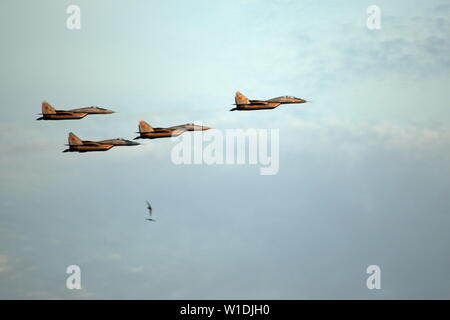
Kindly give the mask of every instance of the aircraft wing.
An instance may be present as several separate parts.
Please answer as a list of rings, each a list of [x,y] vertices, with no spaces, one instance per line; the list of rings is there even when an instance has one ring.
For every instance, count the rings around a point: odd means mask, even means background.
[[[60,115],[72,115],[76,112],[62,111],[57,111],[57,113],[55,114]]]
[[[176,128],[172,130],[169,131],[172,132],[174,134],[180,134],[187,131],[187,129],[183,128]]]
[[[264,105],[270,103],[266,101],[256,100],[250,100],[250,103],[253,104],[262,104]]]
[[[170,133],[174,132],[178,132],[177,133],[181,131],[181,132],[188,131],[185,128],[181,127],[172,127],[170,128],[163,128],[159,130],[162,132]]]
[[[83,143],[83,145],[88,146],[101,146],[105,144],[97,143],[99,142],[89,141],[82,141]]]
[[[157,131],[169,133],[173,131],[173,129],[169,128],[161,128]]]

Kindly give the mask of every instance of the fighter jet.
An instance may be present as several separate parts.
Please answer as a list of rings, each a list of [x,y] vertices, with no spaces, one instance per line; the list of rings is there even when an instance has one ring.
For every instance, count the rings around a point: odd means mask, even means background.
[[[99,107],[94,106],[82,108],[67,110],[57,110],[51,106],[48,102],[44,101],[42,104],[42,114],[41,112],[42,117],[40,117],[36,120],[61,120],[76,119],[80,119],[84,118],[87,114],[109,114],[114,113],[114,111]]]
[[[149,209],[149,215],[151,218],[152,214],[152,208],[149,202],[147,201],[146,200],[147,206],[148,211]],[[146,220],[151,221],[157,221],[154,219],[150,218],[146,218]]]
[[[105,140],[96,142],[92,141],[86,141],[81,139],[71,132],[68,139],[69,144],[69,148],[62,152],[81,152],[102,151],[106,151],[110,149],[115,146],[130,146],[139,145],[139,143],[119,138],[115,139]]]
[[[282,104],[289,104],[306,103],[307,101],[303,99],[298,98],[289,96],[282,96],[274,98],[267,100],[249,100],[246,96],[239,92],[236,92],[235,99],[235,103],[236,107],[229,110],[232,111],[238,110],[239,111],[250,110],[273,109],[277,107]]]
[[[152,139],[170,137],[174,136],[178,136],[187,131],[189,131],[185,128],[178,127],[162,128],[156,128],[152,127],[147,123],[145,121],[141,120],[138,127],[140,132],[136,132],[140,134],[138,137],[134,138],[134,140],[139,139]]]

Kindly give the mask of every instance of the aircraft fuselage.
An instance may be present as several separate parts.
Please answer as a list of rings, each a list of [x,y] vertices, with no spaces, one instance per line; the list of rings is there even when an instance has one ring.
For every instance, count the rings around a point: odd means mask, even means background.
[[[109,114],[116,113],[112,110],[109,110],[104,108],[96,107],[83,107],[85,108],[81,108],[69,110],[67,111],[72,112],[78,112],[90,114]],[[57,112],[64,111],[62,110],[57,110]]]
[[[230,110],[235,111],[233,110],[240,111],[247,111],[256,110],[273,109],[279,106],[281,104],[279,103],[252,103],[248,104],[244,104],[236,105],[236,107]]]
[[[174,129],[157,128],[153,128],[153,132],[140,132],[140,136],[136,138],[143,139],[151,139],[162,138],[173,137],[178,136],[187,131],[186,130]]]
[[[88,113],[83,113],[68,112],[64,113],[57,113],[47,114],[43,114],[42,117],[38,118],[38,120],[76,120],[81,119],[88,115]]]
[[[97,145],[71,145],[69,149],[64,152],[82,152],[101,151],[106,151],[112,148],[114,146],[110,145],[106,145],[101,144]]]

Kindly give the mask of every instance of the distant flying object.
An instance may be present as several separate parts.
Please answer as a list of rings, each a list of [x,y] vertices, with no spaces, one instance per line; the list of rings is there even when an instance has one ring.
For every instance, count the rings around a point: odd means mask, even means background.
[[[139,145],[139,143],[119,138],[94,142],[95,141],[86,141],[81,139],[71,132],[68,139],[69,144],[69,148],[62,152],[81,152],[102,151],[106,151],[110,149],[115,146],[130,146]]]
[[[152,214],[152,208],[149,202],[147,201],[146,200],[147,206],[148,211],[149,209],[149,215],[151,218]],[[150,218],[146,218],[146,220],[151,221],[157,221],[154,219]]]
[[[44,101],[42,104],[42,117],[40,117],[36,120],[63,120],[76,119],[80,119],[84,118],[87,114],[109,114],[114,113],[114,111],[99,107],[94,106],[82,108],[67,110],[57,110],[51,106],[48,102]]]
[[[178,127],[162,128],[156,128],[152,127],[147,123],[145,121],[141,120],[138,127],[140,132],[136,132],[140,134],[138,137],[134,138],[134,140],[139,139],[152,139],[170,137],[174,136],[178,136],[187,131],[189,131],[185,128]]]
[[[249,110],[272,109],[277,107],[282,104],[291,104],[306,103],[306,100],[294,97],[287,96],[283,96],[274,98],[267,100],[250,100],[240,92],[236,92],[235,99],[235,103],[236,107],[229,110],[232,111],[238,110],[239,111]]]

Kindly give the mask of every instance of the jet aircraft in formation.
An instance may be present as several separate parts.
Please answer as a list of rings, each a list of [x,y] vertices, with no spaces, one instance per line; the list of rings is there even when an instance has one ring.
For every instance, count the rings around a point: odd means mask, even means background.
[[[98,141],[94,141],[82,140],[70,131],[68,138],[68,146],[70,147],[62,152],[81,152],[79,153],[98,151],[106,151],[116,146],[132,146],[139,145],[139,143],[132,141],[120,138]],[[198,125],[190,123],[164,128],[151,126],[141,119],[138,126],[139,132],[139,136],[133,139],[151,139],[178,136],[188,131],[202,131],[211,129],[210,127]],[[90,114],[110,114],[116,111],[94,106],[68,110],[57,110],[51,106],[48,102],[44,101],[42,104],[42,116],[36,120],[58,120],[81,119]],[[229,111],[235,111],[269,109],[273,109],[282,104],[291,104],[304,103],[308,101],[296,97],[284,96],[274,98],[267,100],[250,100],[240,92],[236,92],[234,108]],[[149,211],[149,217],[145,219],[153,222],[157,221],[152,218],[152,207],[147,200],[147,208]]]
[[[70,147],[62,152],[77,152],[84,153],[82,152],[102,151],[106,151],[110,149],[115,146],[132,146],[139,145],[139,143],[132,141],[126,140],[121,138],[106,140],[99,141],[95,142],[95,141],[82,140],[73,133],[71,131],[68,138],[68,146]]]
[[[250,100],[244,95],[238,91],[235,96],[235,108],[230,109],[230,111],[245,111],[254,110],[269,109],[273,109],[277,107],[282,104],[297,104],[309,102],[303,99],[289,96],[282,96],[266,100]]]
[[[141,119],[138,126],[139,134],[134,140],[139,139],[153,139],[178,136],[188,131],[202,131],[211,129],[210,127],[198,125],[190,123],[164,128],[165,127],[153,127]],[[289,96],[282,96],[266,100],[250,100],[240,92],[236,92],[234,108],[229,111],[259,110],[264,109],[273,109],[283,104],[297,104],[309,102],[303,99]],[[46,100],[42,104],[42,116],[36,120],[58,120],[81,119],[90,114],[110,114],[116,111],[94,106],[67,110],[57,110],[50,105]],[[69,148],[62,152],[77,152],[106,151],[115,146],[132,146],[139,145],[139,143],[120,138],[98,141],[84,141],[78,138],[74,133],[69,133]]]
[[[81,108],[68,110],[57,110],[51,106],[48,102],[44,101],[42,104],[42,111],[41,115],[43,115],[36,120],[66,120],[81,119],[90,114],[110,114],[116,112],[114,111],[99,107],[94,106]]]
[[[192,123],[175,126],[166,128],[154,127],[151,126],[143,120],[141,120],[138,127],[139,131],[139,136],[133,139],[152,139],[178,136],[182,134],[187,131],[202,131],[212,129],[209,127],[197,125]]]

